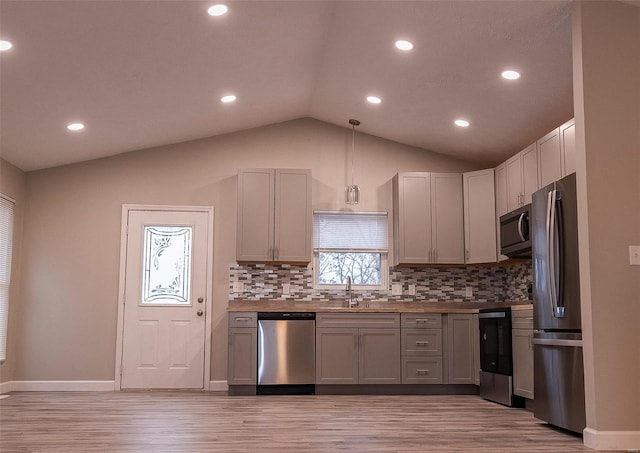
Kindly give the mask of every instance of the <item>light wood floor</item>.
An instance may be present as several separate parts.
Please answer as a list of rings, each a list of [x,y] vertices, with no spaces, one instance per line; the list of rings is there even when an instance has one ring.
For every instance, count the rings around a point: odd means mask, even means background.
[[[280,452],[324,452],[337,451],[370,452],[481,451],[488,452],[567,452],[592,451],[582,445],[581,438],[559,431],[537,421],[529,411],[504,407],[473,396],[283,396],[231,397],[219,394],[191,392],[13,392],[9,398],[0,400],[0,451],[4,453],[45,452],[241,452],[275,451]]]

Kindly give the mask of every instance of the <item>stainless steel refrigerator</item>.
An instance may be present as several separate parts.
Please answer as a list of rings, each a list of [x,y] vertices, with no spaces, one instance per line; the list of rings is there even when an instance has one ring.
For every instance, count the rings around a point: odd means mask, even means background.
[[[576,179],[574,173],[535,192],[532,199],[532,238],[534,277],[533,293],[534,313],[534,416],[553,425],[579,433],[585,428],[584,376],[580,303],[578,248],[578,231],[576,197]]]

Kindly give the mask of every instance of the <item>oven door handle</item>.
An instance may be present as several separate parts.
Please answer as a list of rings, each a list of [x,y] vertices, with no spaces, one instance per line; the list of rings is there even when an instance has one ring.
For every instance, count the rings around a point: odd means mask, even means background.
[[[485,319],[488,318],[505,318],[506,316],[506,312],[490,312],[486,313],[479,313],[479,318]]]

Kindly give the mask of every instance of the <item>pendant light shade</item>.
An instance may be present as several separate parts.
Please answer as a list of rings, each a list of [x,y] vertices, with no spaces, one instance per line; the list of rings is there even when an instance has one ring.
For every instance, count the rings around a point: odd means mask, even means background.
[[[355,143],[355,127],[361,124],[359,121],[354,119],[349,119],[349,122],[352,126],[352,139],[351,162],[351,184],[346,186],[345,191],[345,201],[347,205],[357,205],[359,202],[360,194],[360,190],[359,186],[354,184],[354,165]]]

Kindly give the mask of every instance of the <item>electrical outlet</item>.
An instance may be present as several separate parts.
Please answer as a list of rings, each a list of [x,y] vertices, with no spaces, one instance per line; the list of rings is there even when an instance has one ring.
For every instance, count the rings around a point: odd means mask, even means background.
[[[473,297],[473,288],[469,286],[467,286],[465,290],[465,296],[466,298],[470,298]]]
[[[402,285],[400,284],[392,284],[392,295],[402,295]]]
[[[282,286],[282,293],[283,295],[287,295],[290,294],[290,284],[286,283],[285,282]]]
[[[240,293],[244,292],[244,283],[242,282],[234,282],[233,285],[233,292],[236,293]]]
[[[415,296],[416,294],[416,286],[415,284],[412,284],[408,285],[408,294],[412,296]]]
[[[630,265],[640,265],[640,246],[629,246]]]

